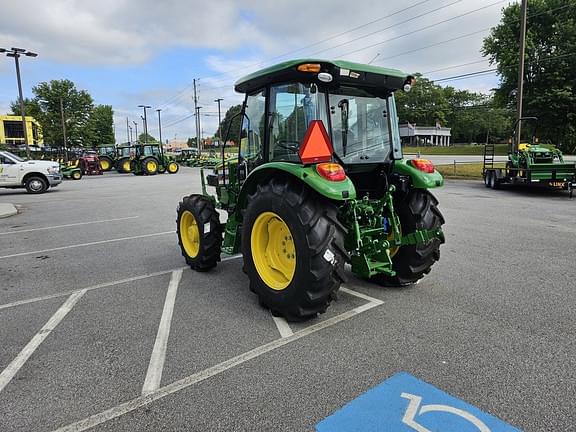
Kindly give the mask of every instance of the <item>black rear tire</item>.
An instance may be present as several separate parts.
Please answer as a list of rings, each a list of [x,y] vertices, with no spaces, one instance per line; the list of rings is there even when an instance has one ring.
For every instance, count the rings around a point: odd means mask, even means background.
[[[387,276],[382,274],[372,277],[373,281],[384,286],[407,286],[415,283],[429,273],[433,264],[440,259],[440,245],[444,242],[438,238],[422,244],[402,246],[392,258],[393,270],[397,272],[395,276]],[[437,206],[439,202],[429,191],[420,189],[412,189],[407,196],[394,202],[395,209],[400,219],[402,233],[406,234],[423,229],[429,230],[439,228],[444,224],[444,219]]]
[[[99,159],[99,165],[101,170],[104,171],[109,171],[113,168],[114,164],[112,159],[110,157],[106,156],[100,156]]]
[[[142,161],[140,167],[142,172],[147,175],[155,175],[158,173],[159,165],[158,161],[154,158],[152,157],[148,157]]]
[[[202,195],[194,194],[184,198],[179,204],[177,211],[177,234],[180,247],[187,264],[193,269],[201,272],[209,270],[216,266],[220,260],[222,237],[222,229],[219,219],[219,215],[211,201]],[[197,228],[197,245],[191,248],[190,243],[186,241],[186,235],[185,230],[191,226],[186,220],[192,220]]]
[[[269,183],[258,185],[256,190],[250,194],[248,200],[249,204],[243,218],[242,246],[244,269],[250,280],[250,288],[259,298],[259,303],[268,308],[275,314],[284,317],[290,321],[301,321],[325,312],[344,279],[343,269],[347,256],[344,246],[345,228],[338,222],[336,206],[301,183],[290,179],[280,177],[271,179]],[[258,231],[254,226],[258,216],[273,213],[285,223],[290,233],[290,239],[295,252],[295,269],[293,275],[284,288],[273,289],[263,280],[256,267],[252,249],[252,236]]]

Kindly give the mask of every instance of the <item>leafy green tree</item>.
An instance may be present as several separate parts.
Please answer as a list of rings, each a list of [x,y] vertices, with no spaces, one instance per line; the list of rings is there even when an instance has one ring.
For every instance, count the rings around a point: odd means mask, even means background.
[[[425,78],[420,74],[416,74],[417,83],[410,92],[396,92],[395,94],[399,119],[401,124],[407,122],[424,126],[433,126],[438,122],[443,125],[446,123],[446,116],[449,109],[448,102],[444,94],[442,87]]]
[[[35,97],[27,103],[30,109],[29,113],[35,117],[41,125],[45,144],[56,146],[62,146],[63,140],[63,133],[61,111],[61,100],[64,113],[68,147],[90,145],[91,132],[88,126],[90,115],[93,109],[93,99],[86,90],[77,90],[73,81],[66,80],[53,80],[49,82],[41,82],[32,89]],[[17,101],[11,103],[11,109],[15,114],[19,114],[19,105]]]
[[[148,134],[143,133],[139,134],[138,141],[141,143],[145,143],[143,142],[150,143],[158,143],[157,139],[149,134]]]
[[[215,135],[222,137],[222,141],[226,138],[235,142],[235,143],[239,143],[239,135],[241,126],[242,118],[240,115],[236,115],[241,111],[242,105],[236,105],[229,108],[226,113],[224,118],[221,122],[217,131]],[[231,134],[227,137],[226,136],[229,129]]]
[[[90,134],[89,141],[89,146],[96,147],[103,145],[109,145],[115,142],[113,127],[113,110],[111,105],[96,105],[93,109],[90,114],[87,127]]]
[[[576,0],[531,0],[528,4],[528,13],[526,40],[523,109],[523,116],[535,116],[539,118],[539,134],[542,141],[554,143],[568,151],[576,150],[576,60]],[[515,2],[505,8],[499,25],[493,28],[489,36],[484,40],[483,51],[497,67],[501,82],[496,92],[496,101],[499,106],[513,108],[516,104],[516,92],[518,85],[519,44],[520,26],[520,6]]]

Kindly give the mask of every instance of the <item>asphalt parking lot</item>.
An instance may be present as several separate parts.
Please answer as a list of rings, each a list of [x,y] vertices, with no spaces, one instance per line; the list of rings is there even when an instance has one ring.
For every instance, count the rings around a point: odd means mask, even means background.
[[[0,431],[122,431],[147,430],[230,431],[315,431],[315,425],[353,399],[400,371],[405,371],[525,431],[576,431],[575,245],[576,241],[576,200],[568,200],[567,193],[518,190],[487,190],[480,181],[451,181],[435,192],[445,217],[446,244],[441,249],[442,259],[418,285],[404,289],[385,289],[350,276],[336,303],[320,318],[290,326],[260,307],[242,270],[242,257],[226,257],[213,272],[197,273],[184,267],[175,232],[176,205],[183,196],[200,190],[198,169],[182,168],[178,174],[147,177],[111,174],[67,182],[43,195],[33,196],[17,190],[0,190],[0,201],[16,204],[19,214],[0,221]]]

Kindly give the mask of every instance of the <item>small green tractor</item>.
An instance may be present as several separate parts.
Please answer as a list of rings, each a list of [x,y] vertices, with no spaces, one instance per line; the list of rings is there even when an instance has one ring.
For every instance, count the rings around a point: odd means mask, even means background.
[[[130,170],[135,175],[152,175],[165,173],[174,174],[178,172],[179,166],[172,158],[164,154],[163,150],[159,144],[137,144],[134,148],[134,157],[130,163]]]
[[[483,176],[486,187],[494,189],[498,189],[504,184],[546,187],[568,191],[571,199],[573,194],[573,190],[576,186],[576,162],[566,162],[560,150],[539,145],[536,135],[536,117],[524,117],[517,120],[514,126],[516,132],[518,124],[531,122],[530,126],[521,128],[528,137],[527,142],[521,142],[515,131],[510,142],[511,146],[505,168],[494,167],[494,144],[486,144],[484,153]]]
[[[206,271],[216,266],[222,252],[228,254],[243,253],[243,270],[249,277],[251,290],[258,296],[261,305],[291,321],[307,320],[326,310],[346,276],[344,265],[349,262],[353,273],[383,286],[403,286],[417,283],[440,257],[440,246],[444,241],[442,227],[444,220],[438,208],[438,202],[428,189],[443,186],[443,178],[429,161],[423,159],[405,160],[402,153],[394,95],[397,90],[409,91],[415,79],[397,70],[342,61],[294,60],[261,70],[239,80],[234,90],[246,94],[241,113],[240,150],[236,159],[226,160],[223,147],[221,163],[207,173],[201,169],[202,193],[185,196],[177,208],[177,233],[182,254],[193,270]],[[217,208],[227,212],[227,223],[221,224]],[[215,196],[208,193],[207,186],[215,188]]]
[[[118,173],[131,173],[131,162],[134,156],[135,151],[133,145],[129,144],[127,145],[120,145],[116,147],[116,152],[115,167]]]
[[[106,145],[104,146],[99,146],[97,150],[99,157],[99,162],[101,170],[105,172],[111,170],[115,167],[117,155],[116,151],[116,147],[113,145]]]
[[[65,163],[60,162],[60,171],[63,177],[68,179],[77,180],[82,179],[83,175],[82,171],[80,167],[80,161],[81,160],[77,159],[71,162]]]

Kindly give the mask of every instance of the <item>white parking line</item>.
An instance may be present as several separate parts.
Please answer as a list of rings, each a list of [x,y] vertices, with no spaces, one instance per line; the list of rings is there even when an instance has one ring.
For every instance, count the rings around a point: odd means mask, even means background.
[[[170,234],[174,234],[176,231],[167,231],[169,232],[164,232],[141,235],[107,240],[71,245],[60,247],[28,252],[19,253],[10,255],[0,256],[0,259],[3,259],[44,253],[63,250],[96,245],[138,239]]]
[[[272,316],[272,317],[282,338],[288,337],[293,335],[293,331],[286,320],[282,317],[277,317],[273,315]]]
[[[84,431],[138,409],[151,403],[215,376],[267,353],[334,325],[360,314],[377,306],[377,302],[370,302],[351,310],[308,327],[295,333],[291,336],[278,339],[232,358],[207,369],[191,375],[166,386],[160,388],[150,394],[144,395],[69,425],[58,429],[53,432],[77,432]]]
[[[109,282],[104,283],[80,289],[61,292],[24,300],[15,301],[7,304],[0,305],[0,310],[22,305],[51,299],[66,296],[84,290],[90,291],[130,282],[136,281],[148,278],[171,273],[175,271],[187,269],[188,267],[179,268],[156,272]],[[224,262],[240,258],[243,256],[241,255],[232,255],[224,258],[220,261]]]
[[[86,292],[86,290],[82,290],[71,295],[41,329],[30,341],[10,364],[0,374],[0,392],[3,390],[38,347],[63,319],[78,301]]]
[[[77,226],[93,224],[113,222],[116,221],[120,221],[138,218],[140,216],[133,216],[129,217],[111,219],[92,221],[53,226],[39,228],[19,230],[3,232],[0,232],[0,236],[5,235],[13,234],[24,233],[43,230],[56,229]]]
[[[383,304],[383,301],[381,300],[367,295],[350,289],[345,287],[341,286],[339,290],[346,293],[357,297],[368,301],[377,305],[379,305]]]
[[[161,380],[166,353],[167,345],[171,324],[173,312],[178,286],[182,276],[183,270],[181,269],[173,272],[166,295],[163,311],[158,330],[147,373],[142,389],[142,395],[146,395],[155,391],[160,387]]]

